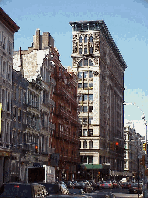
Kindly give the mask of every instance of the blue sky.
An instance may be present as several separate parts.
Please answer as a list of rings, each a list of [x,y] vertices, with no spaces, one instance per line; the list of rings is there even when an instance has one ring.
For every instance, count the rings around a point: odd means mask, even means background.
[[[39,28],[43,32],[49,32],[55,40],[55,47],[59,50],[61,62],[63,66],[71,66],[72,64],[71,54],[72,50],[72,30],[69,24],[70,21],[90,20],[104,20],[106,24],[128,67],[125,72],[125,101],[128,102],[136,103],[145,114],[148,120],[148,4],[147,0],[127,0],[123,1],[117,0],[96,0],[92,1],[88,0],[48,0],[28,0],[24,1],[16,0],[0,0],[0,5],[9,16],[16,22],[20,29],[15,35],[14,47],[17,51],[21,45],[21,49],[26,49],[31,45],[36,29]],[[132,119],[137,120],[141,119],[142,112],[134,105],[125,106],[125,118],[132,120]]]

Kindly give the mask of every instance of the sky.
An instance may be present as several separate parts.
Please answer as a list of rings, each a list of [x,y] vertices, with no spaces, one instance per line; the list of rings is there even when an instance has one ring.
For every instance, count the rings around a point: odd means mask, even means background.
[[[129,120],[140,121],[142,124],[142,128],[136,126],[136,131],[142,135],[145,133],[145,126],[142,121],[141,117],[144,111],[146,120],[148,121],[148,0],[127,0],[123,1],[117,0],[96,0],[92,1],[88,0],[41,0],[28,0],[24,1],[16,0],[0,0],[0,6],[16,23],[21,29],[15,34],[14,45],[14,50],[19,50],[19,46],[24,50],[31,46],[36,29],[39,28],[43,32],[49,32],[55,41],[55,46],[58,50],[60,54],[60,59],[63,67],[72,66],[72,61],[71,57],[72,49],[72,29],[68,22],[72,21],[95,20],[104,20],[128,67],[125,71],[124,78],[125,93],[124,98],[125,102],[130,104],[125,105],[124,113],[125,119]]]

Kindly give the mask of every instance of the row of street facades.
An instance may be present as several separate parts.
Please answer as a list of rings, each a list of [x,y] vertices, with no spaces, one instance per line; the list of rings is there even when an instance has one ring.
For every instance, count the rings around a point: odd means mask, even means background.
[[[14,181],[27,181],[27,168],[37,165],[45,165],[55,167],[55,179],[61,180],[92,179],[99,180],[103,178],[115,178],[119,179],[125,176],[129,178],[137,178],[138,172],[138,161],[136,160],[139,153],[143,156],[143,137],[134,131],[136,130],[129,126],[124,127],[124,72],[127,66],[112,38],[108,30],[104,21],[93,21],[71,22],[73,38],[72,42],[73,44],[72,54],[73,66],[65,68],[61,63],[60,55],[54,44],[54,40],[49,32],[43,32],[42,36],[39,29],[37,29],[33,38],[32,46],[25,50],[20,49],[14,52],[14,33],[19,31],[20,27],[0,8],[0,107],[1,113],[0,136],[0,171],[0,185],[5,182]],[[140,165],[140,178],[144,177],[144,166]]]

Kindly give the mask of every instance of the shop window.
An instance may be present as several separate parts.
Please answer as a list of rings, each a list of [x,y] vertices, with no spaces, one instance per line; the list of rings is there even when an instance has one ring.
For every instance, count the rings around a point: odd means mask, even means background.
[[[93,156],[88,156],[88,164],[93,164]]]

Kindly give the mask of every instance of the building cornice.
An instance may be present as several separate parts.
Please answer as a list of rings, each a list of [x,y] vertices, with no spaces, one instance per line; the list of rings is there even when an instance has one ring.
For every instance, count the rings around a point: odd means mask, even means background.
[[[17,24],[6,14],[2,8],[0,8],[0,20],[10,31],[14,33],[18,31],[20,28],[21,27],[17,26]]]

